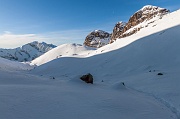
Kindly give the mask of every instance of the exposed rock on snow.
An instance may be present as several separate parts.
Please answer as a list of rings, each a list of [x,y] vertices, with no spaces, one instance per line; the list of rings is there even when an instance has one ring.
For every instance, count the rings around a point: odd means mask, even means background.
[[[115,26],[113,31],[112,36],[110,41],[111,43],[118,38],[121,38],[132,35],[133,34],[140,30],[142,27],[135,28],[129,32],[125,32],[127,31],[135,26],[136,26],[141,23],[145,21],[147,21],[153,18],[154,17],[159,16],[161,17],[166,14],[169,13],[169,10],[155,6],[148,5],[146,6],[145,6],[141,9],[134,13],[130,18],[127,24],[126,24],[122,22],[118,22]]]
[[[126,23],[121,21],[119,22],[118,22],[115,26],[113,30],[113,35],[112,33],[111,39],[116,39],[118,35],[119,37],[121,34],[125,32],[124,26],[125,28],[126,24]]]
[[[86,82],[86,83],[90,83],[93,84],[93,76],[89,73],[85,75],[84,75],[81,77],[79,78],[82,80]]]
[[[26,61],[30,61],[40,56],[50,50],[56,47],[56,46],[51,44],[47,44],[44,42],[40,43],[36,41],[29,43],[20,47],[13,49],[0,49],[0,57],[11,60],[16,61],[24,62]]]
[[[163,73],[159,73],[156,75],[163,75]]]
[[[107,32],[100,30],[96,30],[94,31],[93,31],[89,34],[87,36],[84,42],[84,45],[91,47],[93,47],[98,48],[108,44],[110,40],[111,34],[110,34]]]

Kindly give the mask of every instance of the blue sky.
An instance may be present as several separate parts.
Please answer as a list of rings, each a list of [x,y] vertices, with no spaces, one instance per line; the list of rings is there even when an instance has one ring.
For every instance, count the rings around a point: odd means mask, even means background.
[[[63,43],[69,43],[73,42],[78,43],[83,43],[84,39],[89,32],[96,29],[101,29],[106,31],[111,32],[116,22],[121,21],[127,21],[132,14],[141,8],[145,5],[153,5],[163,7],[171,10],[172,11],[176,10],[180,8],[180,0],[127,0],[67,0],[0,0],[0,47],[16,47],[17,45],[21,45],[25,43],[33,40],[46,41],[54,44],[59,45]],[[13,39],[13,44],[7,44],[7,43]],[[2,43],[7,42],[4,44]]]

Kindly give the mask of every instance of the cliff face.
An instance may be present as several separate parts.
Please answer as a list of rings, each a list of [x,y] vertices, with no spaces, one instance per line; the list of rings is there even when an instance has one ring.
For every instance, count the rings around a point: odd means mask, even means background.
[[[98,48],[108,44],[110,42],[111,34],[110,34],[107,32],[100,30],[97,30],[93,31],[89,34],[87,36],[84,42],[85,47],[86,46]]]
[[[145,21],[147,21],[153,18],[154,17],[159,16],[161,17],[166,14],[170,11],[164,8],[159,8],[161,7],[146,5],[148,6],[145,6],[132,15],[127,23],[119,22],[116,24],[113,30],[112,36],[110,42],[111,43],[117,39],[117,38],[121,38],[131,35],[135,33],[141,29],[141,27],[133,29],[133,30],[130,31],[132,32],[125,32],[127,31],[135,26],[136,26],[141,23]]]

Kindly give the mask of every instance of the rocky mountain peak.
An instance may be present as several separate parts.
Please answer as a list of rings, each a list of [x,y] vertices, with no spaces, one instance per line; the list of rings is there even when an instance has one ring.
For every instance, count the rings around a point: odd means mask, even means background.
[[[133,14],[130,18],[128,22],[127,27],[130,28],[146,20],[152,19],[153,17],[157,16],[161,16],[166,14],[170,11],[164,8],[162,8],[155,6],[147,5],[145,6]]]
[[[118,38],[121,38],[132,35],[133,34],[140,30],[142,28],[136,28],[134,29],[130,32],[125,32],[127,31],[135,26],[136,26],[141,23],[145,21],[147,21],[153,18],[154,17],[159,16],[161,17],[166,14],[169,13],[169,10],[155,6],[149,5],[147,5],[145,6],[136,12],[132,15],[127,23],[127,24],[124,25],[122,22],[118,22],[115,26],[113,31],[112,36],[110,41],[111,43]]]
[[[84,42],[84,45],[91,47],[93,47],[98,48],[108,44],[110,40],[111,36],[111,34],[109,34],[109,33],[102,30],[95,30],[93,31],[87,35],[87,36]]]

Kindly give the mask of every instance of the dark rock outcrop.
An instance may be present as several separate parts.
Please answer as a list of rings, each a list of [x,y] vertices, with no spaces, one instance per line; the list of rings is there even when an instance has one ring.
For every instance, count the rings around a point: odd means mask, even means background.
[[[79,78],[87,83],[89,83],[93,84],[93,77],[89,72],[88,74],[82,76]]]
[[[100,30],[96,30],[94,31],[93,31],[89,34],[87,36],[84,42],[84,45],[87,46],[97,48],[101,47],[108,44],[110,40],[111,36],[112,35],[107,32]]]
[[[122,23],[124,22],[119,22],[115,25],[112,35],[110,42],[111,43],[117,39],[117,38],[121,38],[132,35],[133,34],[140,30],[142,27],[135,28],[128,32],[127,31],[135,26],[136,26],[141,23],[145,21],[145,20],[149,20],[156,16],[160,16],[161,17],[166,14],[169,13],[169,10],[155,6],[154,6],[149,5],[145,6],[141,9],[137,11],[134,15],[132,15],[127,23],[127,24]]]
[[[163,75],[163,73],[159,73],[156,75]]]
[[[123,35],[121,34],[125,32],[124,26],[125,28],[126,24],[127,23],[120,21],[122,22],[118,22],[115,26],[113,30],[113,32],[111,38],[112,39],[116,39],[117,37]]]

